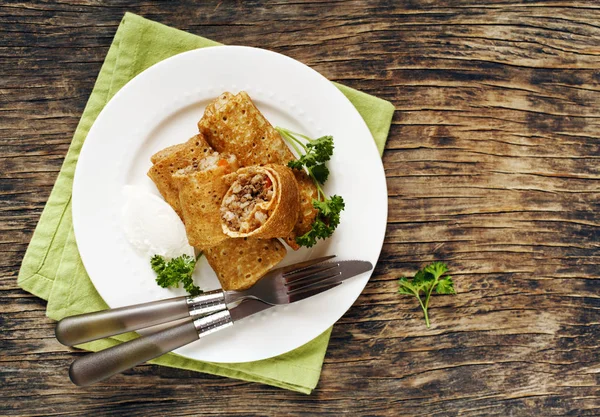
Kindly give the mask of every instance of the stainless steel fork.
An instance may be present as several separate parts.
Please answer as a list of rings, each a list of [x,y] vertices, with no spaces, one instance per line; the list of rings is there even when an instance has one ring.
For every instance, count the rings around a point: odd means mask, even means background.
[[[363,261],[348,261],[326,262],[336,255],[332,255],[276,269],[269,272],[252,287],[243,291],[226,291],[218,290],[206,292],[194,297],[179,297],[63,318],[57,325],[55,333],[59,342],[68,346],[72,346],[122,333],[141,329],[187,317],[193,319],[227,309],[228,304],[254,298],[270,305],[288,304],[337,286],[345,279],[372,269],[371,263]]]

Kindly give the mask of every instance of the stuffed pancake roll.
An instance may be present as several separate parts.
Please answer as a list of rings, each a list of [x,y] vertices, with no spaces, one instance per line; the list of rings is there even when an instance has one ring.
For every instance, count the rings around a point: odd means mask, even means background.
[[[271,164],[264,166],[254,166],[242,168],[235,173],[233,182],[225,195],[221,204],[221,223],[223,232],[228,236],[237,238],[241,237],[270,238],[286,237],[294,229],[299,211],[299,194],[296,180],[290,169],[284,166]]]
[[[203,251],[209,264],[216,274],[224,290],[243,290],[249,288],[274,267],[285,257],[286,253],[284,245],[276,239],[236,238],[238,239],[228,239],[215,246]]]
[[[246,92],[242,91],[235,96],[227,92],[220,96],[207,107],[202,118],[198,123],[199,131],[205,136],[208,143],[219,152],[230,152],[237,156],[241,166],[262,165],[271,163],[284,164],[295,158],[283,139],[254,104]]]
[[[285,165],[291,160],[296,159],[280,135],[269,122],[255,105],[247,93],[243,91],[235,95],[225,92],[207,106],[203,116],[198,125],[200,131],[205,137],[210,146],[220,152],[229,152],[236,155],[241,166],[264,165],[271,163]],[[317,213],[312,203],[313,198],[317,198],[317,189],[311,178],[302,170],[293,170],[298,185],[300,196],[300,203],[297,223],[285,239],[286,243],[295,250],[301,247],[295,242],[296,237],[302,235],[310,230]]]
[[[230,183],[226,181],[226,176],[237,170],[238,166],[235,156],[230,154],[220,154],[215,152],[198,161],[196,165],[179,170],[173,176],[173,181],[179,193],[179,204],[189,243],[196,248],[202,250],[220,243],[229,237],[223,233],[220,221],[220,208],[222,199],[229,187]]]
[[[178,171],[185,168],[196,166],[200,160],[214,152],[202,135],[196,135],[190,139],[184,144],[175,145],[164,149],[158,152],[151,157],[153,164],[147,174],[150,177],[165,200],[175,211],[182,218],[178,189],[172,176]]]

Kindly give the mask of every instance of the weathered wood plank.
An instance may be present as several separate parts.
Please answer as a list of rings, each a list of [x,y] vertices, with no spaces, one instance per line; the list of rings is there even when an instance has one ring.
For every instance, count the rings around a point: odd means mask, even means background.
[[[271,415],[276,416],[355,415],[518,416],[599,415],[600,323],[600,78],[600,6],[590,1],[345,1],[151,2],[71,0],[49,1],[4,1],[0,6],[0,263],[0,384],[3,396],[1,415]],[[379,264],[364,293],[334,328],[319,387],[310,397],[262,385],[145,364],[92,388],[75,388],[66,377],[69,363],[80,354],[57,343],[53,336],[54,323],[45,317],[46,303],[17,288],[16,275],[25,250],[58,173],[70,141],[116,29],[125,10],[222,42],[270,48],[306,63],[329,78],[392,101],[397,109],[384,157],[389,195],[389,225]],[[459,296],[434,298],[431,311],[432,328],[426,329],[415,301],[396,295],[397,277],[411,274],[432,259],[449,263]]]

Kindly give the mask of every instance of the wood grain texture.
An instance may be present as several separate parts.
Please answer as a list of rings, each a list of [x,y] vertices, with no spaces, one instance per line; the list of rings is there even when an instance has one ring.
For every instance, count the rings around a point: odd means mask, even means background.
[[[438,0],[299,2],[158,2],[63,0],[38,2],[6,0],[0,4],[0,182],[0,365],[0,415],[166,415],[247,416],[251,415],[472,416],[600,416],[600,43],[600,5],[591,1]],[[364,293],[335,327],[318,387],[310,397],[267,386],[156,366],[140,366],[93,388],[76,388],[67,380],[67,368],[76,355],[53,339],[53,322],[45,317],[45,303],[15,286],[18,268],[120,19],[126,10],[225,43],[265,47],[294,57],[336,81],[392,101],[397,109],[384,157],[389,193],[389,223],[380,262]],[[449,263],[459,296],[434,298],[431,311],[432,329],[426,329],[416,301],[396,295],[398,276],[411,273],[433,259]]]

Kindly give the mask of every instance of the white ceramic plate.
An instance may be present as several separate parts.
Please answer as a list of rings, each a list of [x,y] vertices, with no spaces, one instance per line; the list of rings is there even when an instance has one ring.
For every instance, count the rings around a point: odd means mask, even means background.
[[[224,91],[235,93],[244,89],[271,123],[314,137],[326,134],[334,135],[335,151],[329,166],[331,174],[325,188],[326,193],[342,195],[347,205],[334,236],[311,249],[290,250],[282,265],[326,254],[337,254],[339,259],[363,259],[376,264],[383,242],[387,218],[387,194],[384,170],[371,134],[360,115],[345,96],[323,76],[301,63],[283,55],[262,49],[236,46],[220,46],[189,51],[160,62],[137,76],[121,89],[105,107],[90,130],[80,155],[73,186],[73,219],[75,235],[83,263],[94,285],[107,304],[112,308],[185,294],[183,291],[158,288],[147,257],[141,255],[127,242],[120,218],[124,206],[123,187],[130,185],[140,187],[158,195],[156,187],[145,175],[151,165],[150,155],[167,146],[185,141],[197,132],[196,125],[206,105]],[[255,361],[285,353],[310,341],[334,324],[350,307],[366,285],[371,273],[365,273],[324,294],[287,306],[272,308],[223,331],[179,349],[175,353],[194,359],[225,363]],[[218,280],[206,262],[202,260],[195,274],[196,282],[205,289],[218,288]]]

